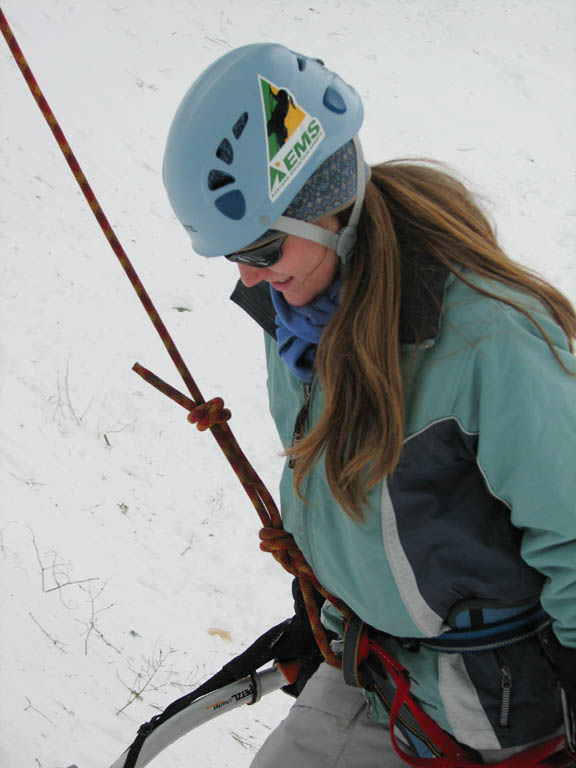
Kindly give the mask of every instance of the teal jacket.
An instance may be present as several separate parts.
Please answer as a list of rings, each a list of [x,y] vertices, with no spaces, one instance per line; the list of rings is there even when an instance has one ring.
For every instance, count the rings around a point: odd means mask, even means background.
[[[541,602],[562,645],[576,649],[576,378],[564,372],[533,322],[503,302],[488,298],[453,276],[442,276],[442,313],[422,292],[403,304],[403,317],[407,325],[416,322],[429,338],[418,344],[402,344],[402,359],[405,372],[405,440],[401,460],[394,474],[369,492],[362,523],[352,521],[332,497],[321,461],[306,477],[303,502],[293,491],[291,469],[286,462],[280,486],[281,517],[321,583],[330,592],[345,601],[362,620],[386,634],[383,643],[411,674],[413,691],[426,713],[463,743],[480,750],[519,746],[553,733],[562,723],[557,681],[536,637],[495,651],[441,653],[418,642],[479,622],[501,621]],[[284,448],[291,446],[295,422],[306,398],[305,388],[280,359],[274,337],[266,333],[269,403]],[[521,301],[539,320],[565,366],[576,374],[576,363],[563,332],[538,302],[499,284],[474,279],[476,285]],[[322,410],[322,391],[316,380],[309,394],[308,429],[317,421]],[[331,605],[323,611],[325,625],[341,633],[343,619]],[[510,711],[502,714],[503,668],[511,678]],[[379,702],[372,701],[375,717],[388,719]]]

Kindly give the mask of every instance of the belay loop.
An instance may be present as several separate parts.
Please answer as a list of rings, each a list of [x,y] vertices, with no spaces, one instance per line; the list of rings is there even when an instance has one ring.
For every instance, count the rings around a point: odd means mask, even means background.
[[[230,409],[224,408],[224,400],[218,396],[195,407],[188,415],[187,419],[190,423],[196,424],[198,431],[204,431],[216,424],[222,424],[228,421],[231,417]]]

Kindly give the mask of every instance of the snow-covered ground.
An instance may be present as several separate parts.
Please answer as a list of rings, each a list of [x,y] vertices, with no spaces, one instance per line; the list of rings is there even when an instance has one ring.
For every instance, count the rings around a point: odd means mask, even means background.
[[[2,450],[0,546],[0,765],[4,768],[104,767],[113,761],[133,738],[137,725],[217,669],[272,624],[291,614],[290,577],[257,547],[258,518],[210,435],[191,428],[183,410],[141,381],[130,369],[137,360],[180,388],[180,381],[80,193],[4,42],[0,45],[2,125],[0,153]],[[249,42],[275,40],[323,60],[357,87],[365,101],[366,119],[361,133],[369,161],[405,155],[442,159],[464,174],[486,202],[510,255],[542,272],[576,301],[576,173],[575,3],[571,0],[87,0],[3,0],[4,11],[93,188],[177,342],[206,398],[221,394],[233,412],[232,427],[242,447],[274,492],[280,471],[279,447],[267,412],[260,331],[226,299],[236,279],[230,264],[195,256],[169,208],[161,182],[162,152],[171,117],[190,82],[220,53]],[[248,766],[255,750],[291,703],[280,692],[190,734],[154,762],[154,766]]]

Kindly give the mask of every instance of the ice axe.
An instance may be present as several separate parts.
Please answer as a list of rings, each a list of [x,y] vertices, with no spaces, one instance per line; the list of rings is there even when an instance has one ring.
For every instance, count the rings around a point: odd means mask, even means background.
[[[263,696],[291,682],[289,673],[274,665],[210,692],[194,700],[146,732],[147,723],[139,729],[139,736],[143,737],[137,755],[132,759],[133,744],[108,768],[142,768],[147,765],[162,751],[184,735],[202,724],[244,704],[254,704]],[[79,768],[75,764],[67,768]]]
[[[193,691],[175,700],[162,712],[156,715],[149,721],[141,725],[133,742],[109,768],[142,768],[150,763],[161,751],[193,729],[212,719],[244,704],[253,705],[265,695],[285,686],[292,686],[297,680],[300,669],[300,661],[275,662],[272,666],[260,669],[276,657],[286,641],[291,645],[295,636],[299,636],[299,626],[294,619],[288,619],[268,630],[243,652],[222,667],[220,671]]]

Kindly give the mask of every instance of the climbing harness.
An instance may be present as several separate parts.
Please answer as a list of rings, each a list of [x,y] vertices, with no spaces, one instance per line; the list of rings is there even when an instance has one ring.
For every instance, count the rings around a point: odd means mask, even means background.
[[[410,694],[411,682],[407,670],[381,646],[376,633],[354,614],[347,622],[344,638],[342,661],[343,677],[348,684],[362,687],[377,694],[389,713],[389,729],[391,741],[395,751],[404,762],[415,768],[481,768],[485,765],[473,751],[460,745],[454,738],[443,730],[424,711]],[[492,768],[567,768],[574,765],[576,756],[561,748],[565,736],[561,735],[549,739],[497,763],[492,764]],[[408,753],[398,743],[396,728],[401,731],[423,757]],[[394,684],[395,691],[391,702],[382,688],[383,683],[390,681]]]

